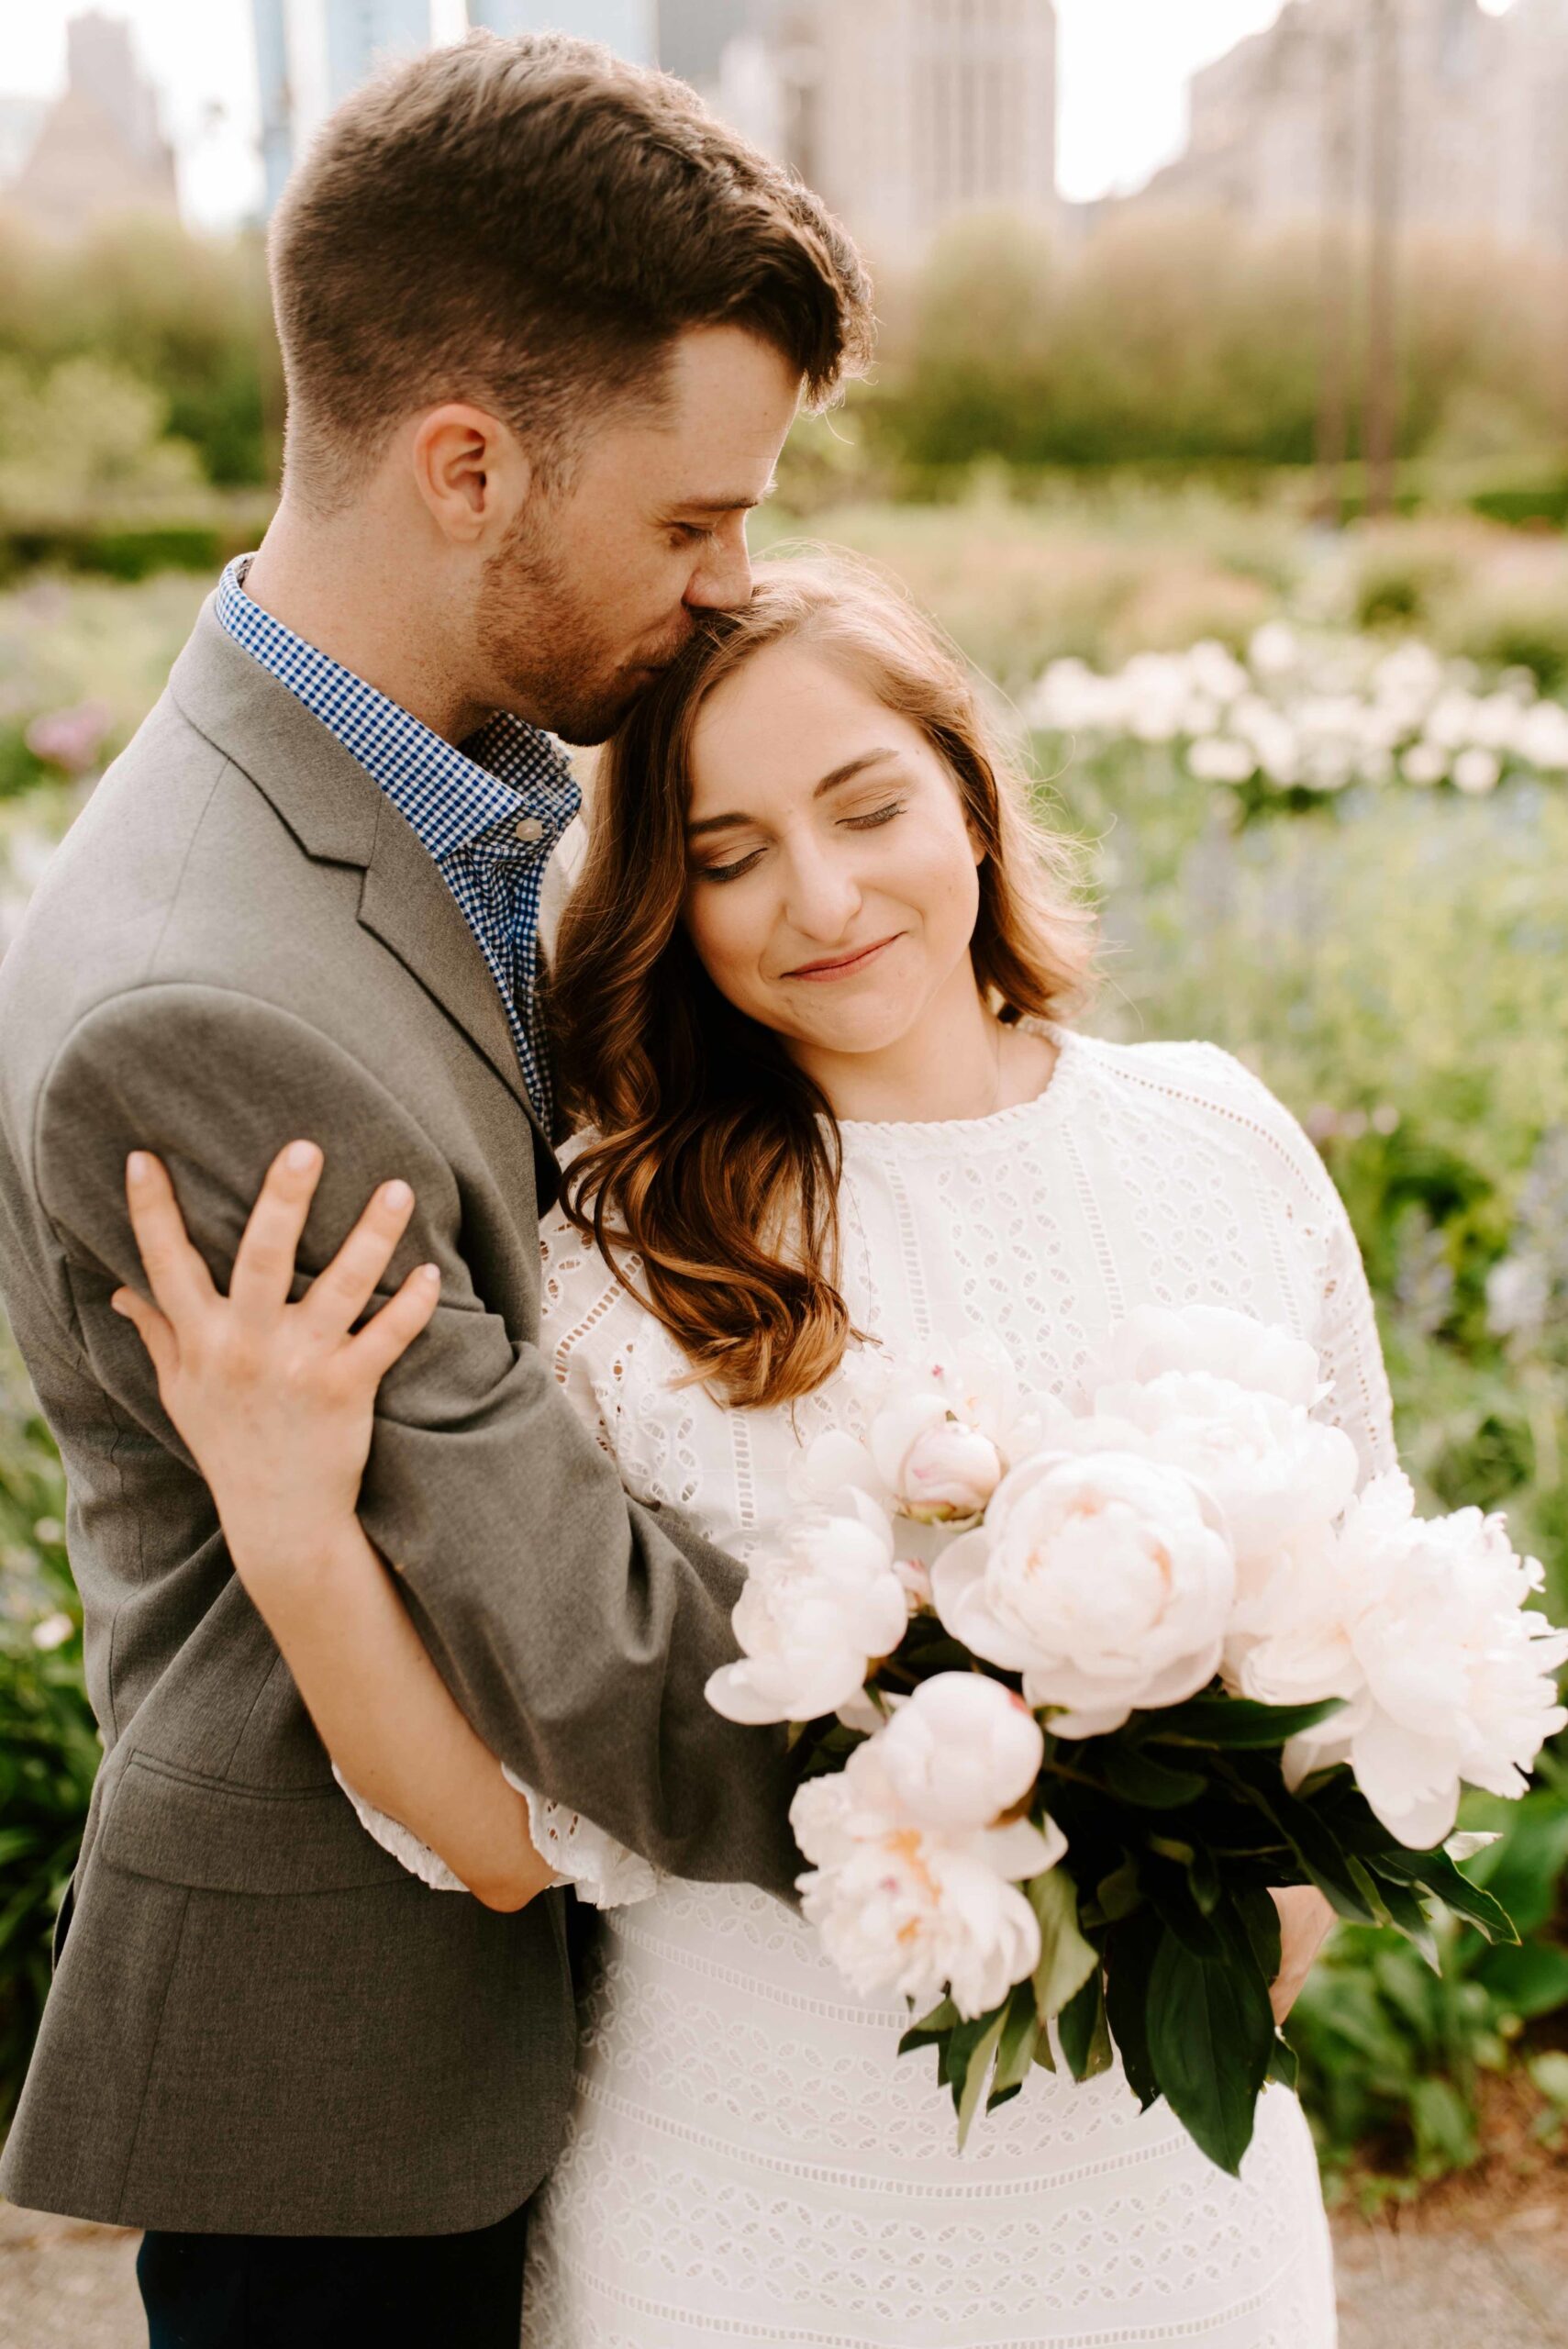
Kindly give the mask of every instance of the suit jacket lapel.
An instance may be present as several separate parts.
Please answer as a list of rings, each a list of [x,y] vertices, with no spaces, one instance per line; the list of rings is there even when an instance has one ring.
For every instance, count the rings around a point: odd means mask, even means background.
[[[324,725],[222,629],[210,597],[171,676],[170,692],[185,716],[257,785],[310,857],[364,870],[358,919],[392,951],[493,1067],[525,1109],[537,1138],[536,1156],[553,1168],[553,1153],[520,1068],[507,1016],[482,951],[439,868],[374,781]]]
[[[393,952],[486,1059],[522,1104],[541,1140],[549,1143],[523,1075],[510,1026],[497,987],[467,920],[434,862],[393,804],[382,796],[373,849],[365,872],[359,910],[359,921]]]

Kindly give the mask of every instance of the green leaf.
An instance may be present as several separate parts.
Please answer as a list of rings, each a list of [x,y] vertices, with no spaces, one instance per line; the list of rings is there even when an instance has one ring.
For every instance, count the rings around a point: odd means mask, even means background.
[[[1005,2007],[977,2018],[960,2021],[939,2043],[939,2084],[951,2087],[955,2108],[962,2104],[973,2055],[994,2023],[999,2028]]]
[[[899,2040],[897,2053],[901,2054],[913,2052],[923,2046],[939,2043],[962,2020],[951,1999],[944,1998],[924,2017],[911,2026]]]
[[[1144,2110],[1158,2099],[1160,2091],[1149,2051],[1147,2021],[1148,1986],[1155,1951],[1165,1928],[1147,1907],[1110,1933],[1106,1943],[1105,1998],[1107,2020],[1127,2078]]]
[[[1104,2001],[1102,1978],[1097,1963],[1095,1971],[1057,2017],[1059,2037],[1063,2054],[1075,2078],[1081,2082],[1110,2068],[1112,2050]]]
[[[1005,2012],[1003,2027],[998,2043],[995,2076],[987,2110],[994,2110],[1005,2097],[1017,2092],[1032,2067],[1043,2026],[1035,2005],[1032,1984],[1027,1980],[1015,1987]]]
[[[1539,1787],[1515,1803],[1498,1803],[1489,1823],[1501,1826],[1500,1840],[1464,1864],[1469,1879],[1484,1887],[1509,1915],[1521,1935],[1528,1935],[1545,1924],[1553,1912],[1557,1883],[1568,1867],[1568,1797],[1553,1788]]]
[[[1141,1899],[1138,1866],[1135,1859],[1129,1855],[1110,1874],[1101,1878],[1095,1889],[1095,1903],[1107,1923],[1113,1923],[1130,1914],[1140,1905]]]
[[[1284,1835],[1301,1866],[1340,1916],[1357,1923],[1376,1924],[1385,1920],[1380,1902],[1370,1898],[1357,1880],[1350,1856],[1345,1854],[1333,1829],[1318,1812],[1282,1789],[1256,1798]]]
[[[1145,1873],[1149,1898],[1165,1925],[1198,1955],[1215,1959],[1222,1954],[1223,1945],[1217,1925],[1196,1904],[1184,1866],[1150,1865]]]
[[[1296,2053],[1283,2037],[1277,2033],[1271,2048],[1267,2077],[1294,2091],[1297,2088],[1299,2069]]]
[[[1353,1853],[1344,1854],[1347,1870],[1356,1887],[1373,1912],[1375,1923],[1385,1926],[1393,1921],[1391,1913],[1380,1885],[1364,1862]]]
[[[1201,1773],[1168,1767],[1136,1747],[1112,1743],[1107,1746],[1102,1758],[1105,1779],[1109,1791],[1123,1802],[1144,1809],[1163,1809],[1184,1807],[1202,1797],[1208,1782]]]
[[[1070,1876],[1059,1865],[1040,1874],[1024,1887],[1040,1926],[1040,1955],[1032,1978],[1037,2011],[1042,2021],[1060,2013],[1098,1966],[1098,1954],[1079,1930],[1076,1888]]]
[[[1235,2176],[1253,2132],[1256,2101],[1268,2070],[1275,2030],[1265,1985],[1254,1963],[1243,1965],[1229,1955],[1219,1961],[1201,1959],[1168,1931],[1158,1944],[1151,1974],[1148,2008],[1150,2054],[1161,2090],[1196,2143],[1221,2169]]]
[[[964,2147],[971,2126],[981,2103],[992,2061],[1001,2036],[1006,2011],[1004,2008],[991,2019],[971,2053],[961,2094],[955,2082],[955,2102],[958,2112],[958,2144],[961,2152]]]
[[[1149,1742],[1169,1742],[1240,1750],[1279,1746],[1300,1731],[1314,1726],[1340,1709],[1344,1699],[1331,1698],[1297,1706],[1268,1706],[1251,1699],[1229,1697],[1198,1697],[1160,1714],[1158,1728],[1149,1731]]]
[[[1377,1880],[1379,1892],[1393,1925],[1411,1941],[1435,1974],[1441,1971],[1440,1954],[1430,1918],[1415,1887],[1386,1872],[1374,1861],[1368,1864]]]
[[[1264,1983],[1272,1984],[1280,1973],[1282,1959],[1281,1926],[1279,1909],[1266,1887],[1249,1887],[1233,1896],[1233,1902]]]
[[[1376,1867],[1381,1876],[1420,1885],[1436,1895],[1456,1914],[1476,1926],[1488,1940],[1496,1943],[1518,1944],[1520,1937],[1510,1916],[1490,1894],[1473,1884],[1440,1847],[1425,1852],[1400,1851],[1379,1855]]]
[[[1205,1916],[1211,1915],[1218,1904],[1223,1889],[1218,1868],[1212,1853],[1205,1845],[1198,1845],[1188,1869],[1188,1881],[1195,1905]]]

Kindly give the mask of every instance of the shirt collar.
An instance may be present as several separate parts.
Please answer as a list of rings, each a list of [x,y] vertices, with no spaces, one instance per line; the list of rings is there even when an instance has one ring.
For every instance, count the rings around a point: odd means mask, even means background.
[[[428,853],[439,859],[476,844],[517,855],[548,855],[579,809],[581,794],[567,756],[545,731],[501,711],[460,746],[453,746],[402,707],[298,636],[244,593],[250,555],[237,557],[224,572],[217,592],[217,617],[228,633],[298,698],[353,755],[409,822]],[[517,833],[519,816],[532,819],[527,836]]]

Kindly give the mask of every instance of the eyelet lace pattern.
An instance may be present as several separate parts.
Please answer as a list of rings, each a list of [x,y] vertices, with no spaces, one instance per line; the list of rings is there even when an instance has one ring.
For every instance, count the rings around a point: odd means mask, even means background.
[[[1239,2180],[1226,2177],[1195,2149],[1162,2103],[1141,2115],[1118,2065],[1084,2087],[1037,2067],[1021,2096],[979,2123],[962,2158],[931,2055],[895,2057],[904,2016],[854,1999],[796,1917],[751,1888],[668,1882],[639,1905],[608,1909],[583,1997],[578,2101],[563,2156],[541,2199],[532,2231],[524,2337],[527,2349],[1078,2349],[1192,2343],[1203,2349],[1332,2349],[1336,2335],[1331,2255],[1311,2140],[1296,2098],[1271,2085]],[[1344,1210],[1311,1143],[1287,1112],[1239,1061],[1206,1043],[1115,1045],[1053,1030],[1062,1058],[1041,1099],[986,1119],[844,1130],[842,1280],[853,1322],[897,1355],[940,1336],[1000,1343],[1026,1386],[1069,1395],[1114,1320],[1139,1304],[1221,1304],[1286,1326],[1317,1345],[1330,1388],[1320,1411],[1352,1437],[1365,1477],[1395,1464],[1388,1394],[1365,1277]],[[709,1532],[736,1543],[790,1509],[801,1442],[854,1411],[837,1380],[794,1409],[728,1412],[682,1378],[678,1351],[562,1218],[543,1230],[544,1342],[565,1391],[641,1496],[685,1507]]]

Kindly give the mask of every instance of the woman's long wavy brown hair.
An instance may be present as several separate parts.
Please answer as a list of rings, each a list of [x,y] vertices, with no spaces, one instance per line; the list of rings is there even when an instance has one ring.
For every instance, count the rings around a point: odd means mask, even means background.
[[[752,600],[743,611],[714,614],[607,745],[595,782],[588,853],[559,934],[550,993],[565,1109],[596,1131],[568,1170],[566,1210],[683,1348],[699,1379],[732,1406],[760,1406],[806,1396],[835,1370],[854,1331],[837,1283],[840,1135],[825,1097],[791,1061],[780,1039],[729,1005],[702,970],[681,918],[689,884],[685,829],[693,731],[706,697],[754,653],[786,638],[804,640],[917,727],[951,772],[973,841],[984,850],[972,957],[979,984],[999,1018],[1057,1017],[1082,999],[1092,957],[1093,918],[1075,895],[1073,851],[1030,818],[1027,785],[996,744],[962,659],[903,594],[851,558],[773,560],[756,567]]]

